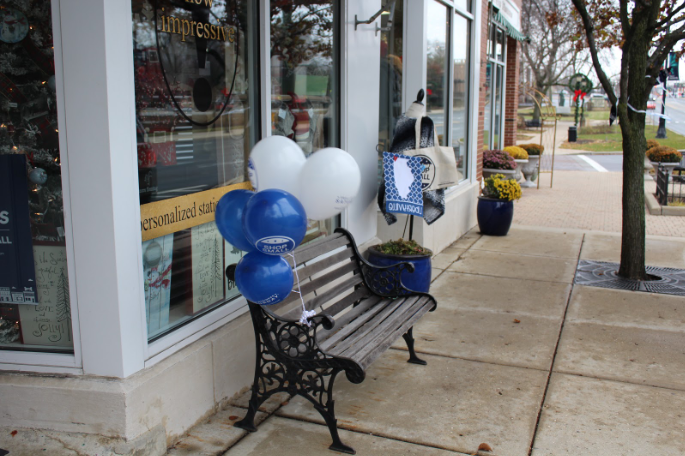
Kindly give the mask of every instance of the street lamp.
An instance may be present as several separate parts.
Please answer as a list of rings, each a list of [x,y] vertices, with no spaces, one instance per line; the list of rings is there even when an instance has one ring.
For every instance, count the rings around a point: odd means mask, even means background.
[[[665,114],[665,106],[667,90],[666,91],[668,75],[666,70],[662,69],[659,73],[659,79],[663,84],[664,89],[662,96],[662,108],[661,112],[662,116],[660,117],[658,131],[657,129],[656,138],[659,139],[666,139],[667,137],[665,123],[666,125]]]

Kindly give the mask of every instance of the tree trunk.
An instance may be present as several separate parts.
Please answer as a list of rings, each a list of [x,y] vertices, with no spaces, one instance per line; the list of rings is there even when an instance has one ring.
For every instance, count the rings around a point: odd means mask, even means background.
[[[621,122],[621,126],[623,142],[623,177],[621,261],[618,276],[636,280],[646,280],[645,261],[645,232],[644,171],[644,162],[646,142],[644,134],[645,122],[644,114],[630,113],[634,115],[631,122]],[[622,108],[627,111],[627,106]]]
[[[539,122],[540,120],[541,113],[540,108],[538,104],[534,102],[533,119],[533,121],[535,121]]]
[[[645,259],[645,239],[644,164],[646,147],[645,130],[645,109],[651,86],[647,86],[645,75],[647,68],[648,51],[651,45],[651,37],[647,31],[646,14],[635,14],[635,21],[630,52],[623,52],[623,66],[628,61],[628,82],[626,88],[627,93],[622,93],[618,108],[623,142],[623,173],[621,262],[618,275],[625,278],[636,280],[646,280]],[[628,103],[635,107],[638,112],[628,109]]]

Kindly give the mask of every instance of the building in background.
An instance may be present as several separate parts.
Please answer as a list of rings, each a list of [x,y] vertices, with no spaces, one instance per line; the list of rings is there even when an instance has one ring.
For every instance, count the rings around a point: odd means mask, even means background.
[[[395,121],[425,88],[427,113],[434,120],[441,144],[453,146],[462,181],[446,191],[446,214],[430,226],[417,220],[413,237],[437,253],[474,226],[483,148],[503,147],[515,141],[518,64],[517,3],[470,0],[396,0],[393,17],[384,13],[373,24],[354,24],[392,6],[385,0],[244,0],[179,2],[168,0],[11,0],[0,6],[0,170],[2,190],[0,226],[18,240],[2,259],[0,295],[0,426],[105,436],[151,454],[161,454],[172,441],[251,384],[254,367],[254,339],[246,303],[222,272],[242,255],[220,237],[213,220],[216,202],[228,190],[248,187],[247,156],[257,140],[270,135],[290,136],[308,155],[328,146],[340,147],[353,155],[363,173],[360,194],[342,216],[308,225],[307,241],[330,233],[336,226],[346,226],[363,246],[401,236],[404,219],[389,227],[377,209],[378,153],[391,140]]]

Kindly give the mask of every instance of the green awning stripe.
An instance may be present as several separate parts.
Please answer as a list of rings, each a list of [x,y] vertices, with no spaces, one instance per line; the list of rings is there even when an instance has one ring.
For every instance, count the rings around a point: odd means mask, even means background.
[[[500,12],[497,12],[494,17],[494,21],[498,22],[504,26],[506,30],[508,35],[513,39],[520,41],[527,41],[528,37],[523,34],[518,30],[510,23],[508,21]]]

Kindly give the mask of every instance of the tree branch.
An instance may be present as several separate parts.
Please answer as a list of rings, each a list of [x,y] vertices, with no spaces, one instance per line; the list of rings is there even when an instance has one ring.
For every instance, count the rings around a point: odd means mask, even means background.
[[[651,69],[655,68],[657,74],[668,54],[677,43],[679,41],[685,39],[685,24],[678,29],[668,34],[662,39],[657,48],[647,60],[648,66]]]
[[[664,26],[669,24],[674,17],[681,11],[685,8],[685,3],[683,3],[679,5],[666,16],[665,19],[654,24],[654,30],[657,32]]]
[[[617,103],[617,98],[610,81],[603,70],[599,61],[597,48],[593,32],[594,28],[592,21],[588,13],[584,0],[572,0],[575,7],[581,17],[586,32],[586,36],[588,43],[595,71],[603,87],[609,98],[612,105]]]

